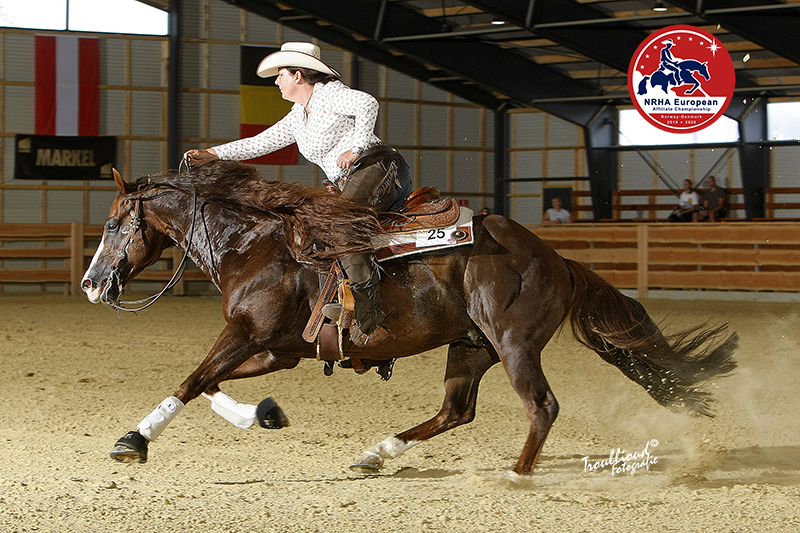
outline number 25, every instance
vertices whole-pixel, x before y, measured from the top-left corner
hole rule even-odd
[[[441,239],[445,237],[445,233],[443,229],[430,229],[432,230],[428,230],[429,236],[428,235],[428,240],[430,240]]]

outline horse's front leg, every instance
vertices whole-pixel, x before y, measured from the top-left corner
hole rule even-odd
[[[684,95],[692,95],[701,85],[699,81],[690,73],[687,75],[682,77],[682,81],[685,83],[693,85],[689,90],[685,91]]]
[[[249,430],[254,424],[257,419],[260,426],[269,429],[278,429],[289,425],[288,419],[283,411],[272,398],[268,397],[256,405],[241,403],[221,391],[218,384],[214,384],[206,389],[201,395],[211,401],[212,410],[226,420],[239,428]],[[253,356],[248,359],[226,378],[226,381],[258,376],[280,370],[295,368],[299,362],[300,357],[277,357],[268,351]]]
[[[186,404],[206,390],[214,391],[214,387],[229,376],[247,360],[255,354],[265,352],[263,342],[257,342],[251,339],[250,321],[243,317],[237,320],[233,320],[228,324],[203,362],[181,385],[174,394],[163,401],[139,423],[135,431],[131,431],[118,440],[111,452],[111,457],[120,462],[138,462],[143,463],[147,461],[148,444],[156,439],[177,416]]]
[[[395,458],[413,446],[457,426],[471,422],[474,418],[479,382],[487,370],[500,360],[497,356],[488,352],[486,348],[469,346],[461,343],[450,344],[448,352],[445,380],[445,397],[439,413],[429,420],[413,428],[388,438],[366,450],[350,468],[361,472],[374,472],[382,468],[385,459]]]

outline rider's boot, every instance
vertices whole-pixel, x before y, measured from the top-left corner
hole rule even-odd
[[[352,292],[354,301],[354,319],[360,331],[368,336],[382,323],[386,316],[382,311],[382,302],[379,287],[380,275],[377,267],[372,259],[372,254],[364,253],[346,256],[341,259],[342,265],[350,281],[350,288]]]
[[[377,266],[373,263],[372,254],[368,253],[346,255],[340,259],[343,268],[350,282],[350,287],[354,301],[354,318],[359,330],[368,337],[383,321],[386,315],[382,311],[382,303],[379,288],[379,274]],[[340,304],[327,304],[323,309],[323,313],[333,320],[337,320],[341,309]]]

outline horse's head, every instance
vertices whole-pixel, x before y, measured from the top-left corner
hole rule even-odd
[[[141,193],[137,193],[133,187],[126,184],[117,171],[113,170],[114,176],[119,192],[112,204],[109,216],[105,223],[102,239],[89,267],[83,277],[81,284],[82,289],[92,303],[102,302],[112,306],[116,304],[123,291],[125,284],[143,270],[158,260],[164,248],[172,242],[151,223],[143,209],[146,202]]]
[[[710,80],[710,75],[708,71],[707,61],[700,64],[699,65],[697,70],[707,81]]]

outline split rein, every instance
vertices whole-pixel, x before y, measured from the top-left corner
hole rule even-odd
[[[190,249],[192,245],[197,213],[197,194],[194,190],[193,197],[193,206],[192,221],[188,235],[187,244],[182,258],[177,268],[168,282],[159,292],[143,299],[132,301],[122,301],[116,300],[106,302],[108,306],[116,310],[136,313],[153,305],[158,299],[175,286],[184,273]],[[141,218],[140,213],[143,201],[158,197],[156,196],[144,199],[140,196],[135,199],[135,204],[127,231],[123,229],[123,233],[128,233],[128,238],[123,248],[114,252],[116,258],[106,282],[113,279],[114,284],[119,288],[121,296],[123,284],[119,272],[119,264],[127,258],[127,251],[141,225]],[[126,306],[145,304],[135,308],[126,307]],[[182,159],[181,168],[186,161]]]

